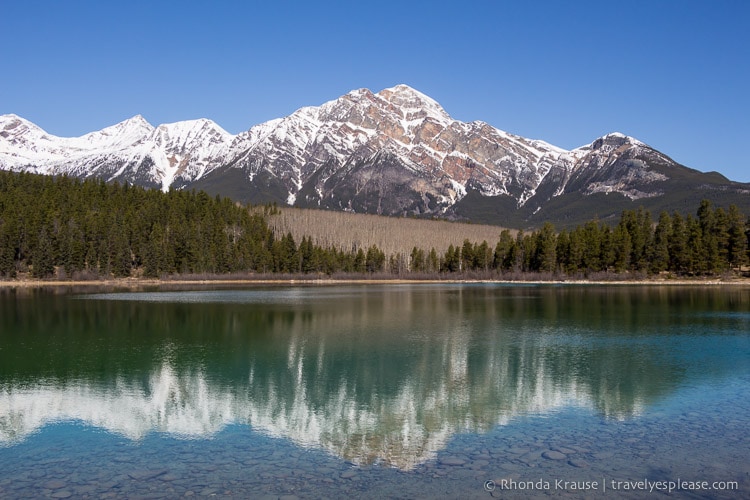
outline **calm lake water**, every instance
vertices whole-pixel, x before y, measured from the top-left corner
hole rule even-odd
[[[750,287],[455,285],[316,286],[123,292],[95,290],[0,290],[0,498],[167,498],[197,496],[252,498],[393,498],[664,497],[672,485],[674,498],[750,498]]]

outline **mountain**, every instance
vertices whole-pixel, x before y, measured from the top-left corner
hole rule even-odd
[[[7,170],[22,171],[53,175],[65,174],[78,177],[96,176],[110,181],[117,180],[152,187],[167,189],[176,182],[188,182],[200,177],[210,165],[222,160],[222,154],[235,137],[210,120],[201,119],[161,125],[155,128],[139,115],[107,128],[75,138],[63,138],[52,136],[37,126],[15,115],[2,115],[0,119],[0,167]]]
[[[702,173],[678,164],[666,155],[633,138],[615,132],[569,152],[542,141],[509,134],[480,121],[466,123],[452,119],[436,101],[404,84],[375,93],[363,88],[317,107],[304,107],[285,117],[257,125],[235,136],[206,119],[151,126],[141,115],[78,138],[58,138],[16,115],[0,115],[0,169],[100,178],[158,188],[194,188],[229,196],[242,202],[279,202],[298,206],[402,216],[423,216],[462,219],[520,227],[535,226],[548,219],[564,227],[590,219],[616,217],[624,209],[642,206],[652,211],[669,210],[694,211],[700,199],[709,198],[720,204],[736,203],[744,212],[750,212],[750,184],[735,183],[716,173]]]

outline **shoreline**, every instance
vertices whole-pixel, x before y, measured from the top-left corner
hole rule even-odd
[[[663,286],[750,286],[750,278],[734,278],[729,280],[716,278],[676,279],[655,278],[651,279],[632,279],[598,280],[576,279],[544,280],[462,279],[415,279],[395,278],[391,279],[381,278],[312,278],[308,279],[300,278],[270,279],[264,278],[232,279],[157,279],[123,278],[121,279],[89,280],[38,280],[28,279],[0,281],[0,289],[59,287],[114,287],[129,288],[177,286],[208,286],[212,285],[231,286],[276,285],[301,285],[390,284],[498,284],[541,285],[603,285]]]

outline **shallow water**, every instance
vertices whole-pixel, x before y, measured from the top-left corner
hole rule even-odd
[[[683,481],[673,496],[692,498],[748,498],[750,490],[750,289],[739,287],[456,285],[417,285],[319,286],[90,293],[19,290],[0,293],[0,497],[109,498],[200,496],[334,498],[354,496],[376,498],[471,498],[548,496],[645,498],[664,494],[670,482]]]

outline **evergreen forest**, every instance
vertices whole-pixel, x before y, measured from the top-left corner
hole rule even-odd
[[[624,277],[671,273],[676,276],[711,276],[742,273],[749,260],[750,221],[733,205],[723,209],[703,200],[693,214],[661,212],[656,220],[644,209],[624,211],[615,226],[593,220],[571,230],[556,231],[550,223],[530,232],[498,229],[498,241],[473,242],[468,239],[451,243],[445,251],[415,245],[410,252],[386,252],[376,245],[338,244],[329,240],[323,245],[308,235],[296,242],[291,233],[276,234],[267,221],[278,211],[275,206],[251,207],[201,192],[173,190],[166,192],[92,179],[84,180],[63,176],[54,177],[25,173],[0,172],[0,279],[10,279],[27,276],[48,279],[92,279],[133,277],[206,276],[283,274],[288,275],[400,275],[413,278],[448,276],[486,278],[502,278],[543,273],[549,276],[599,277],[604,273]]]

